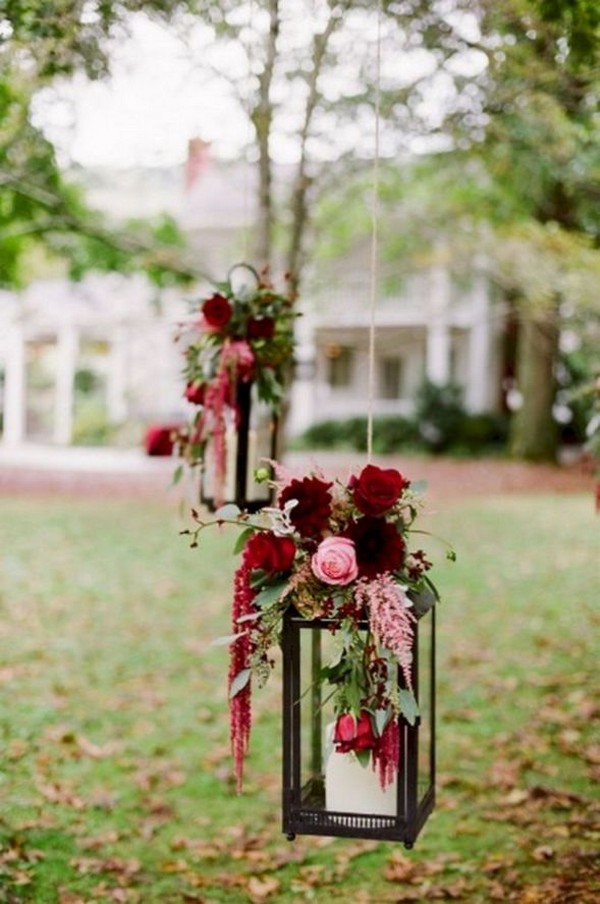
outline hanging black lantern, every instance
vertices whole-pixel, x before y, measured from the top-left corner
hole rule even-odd
[[[357,751],[336,749],[334,742],[335,720],[331,700],[331,686],[322,680],[324,663],[331,661],[336,639],[333,623],[325,619],[306,619],[291,607],[284,616],[283,641],[283,830],[291,841],[298,833],[371,839],[403,842],[408,849],[412,846],[434,806],[435,798],[435,607],[430,608],[415,622],[413,654],[411,667],[412,689],[419,706],[412,725],[403,714],[398,716],[399,758],[395,776],[383,791],[372,762],[360,762]],[[368,759],[368,740],[364,740],[360,760]],[[400,669],[397,665],[399,686],[406,685]],[[365,622],[358,627],[366,635],[370,626]]]
[[[200,472],[199,500],[212,512],[231,502],[246,511],[255,511],[272,501],[272,462],[277,458],[279,415],[283,402],[288,370],[292,362],[294,343],[294,292],[291,286],[286,294],[277,292],[265,274],[259,274],[246,263],[231,267],[225,282],[216,283],[213,293],[201,301],[193,320],[181,331],[185,339],[185,397],[196,408],[188,426],[179,438],[180,453]],[[262,479],[256,480],[256,470],[262,471]]]

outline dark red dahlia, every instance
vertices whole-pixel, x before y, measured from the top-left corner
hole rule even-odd
[[[320,536],[327,526],[331,513],[331,501],[330,489],[333,484],[314,477],[305,477],[301,480],[293,479],[283,488],[278,501],[279,507],[283,509],[287,501],[296,500],[297,504],[290,511],[290,521],[302,536],[311,538]]]
[[[251,317],[248,323],[248,337],[252,339],[270,339],[273,337],[275,330],[275,321],[270,317]]]
[[[403,539],[393,524],[387,522],[383,519],[370,516],[366,516],[351,522],[343,534],[354,541],[359,574],[362,577],[373,578],[385,572],[395,572],[403,563],[405,552],[405,545]]]

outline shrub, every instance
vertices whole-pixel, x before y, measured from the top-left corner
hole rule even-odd
[[[453,394],[449,401],[444,397],[438,407],[431,402],[438,396],[428,396],[428,405],[423,407],[424,419],[395,416],[376,417],[373,421],[373,452],[383,455],[406,451],[477,455],[482,453],[502,451],[508,436],[508,419],[506,415],[484,414],[468,414],[459,406],[455,406]],[[331,419],[318,422],[307,429],[296,441],[296,445],[303,448],[348,449],[363,452],[367,450],[367,419],[363,417],[336,420]]]
[[[423,445],[430,451],[437,453],[444,452],[460,441],[460,435],[467,415],[463,405],[461,388],[455,384],[449,383],[441,386],[426,380],[417,393],[416,400],[415,418]]]
[[[508,415],[482,414],[465,414],[457,436],[455,444],[463,448],[468,452],[478,452],[503,448],[508,440],[509,424]]]

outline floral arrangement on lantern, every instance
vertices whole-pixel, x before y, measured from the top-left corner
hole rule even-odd
[[[239,420],[238,394],[241,384],[255,384],[258,399],[268,404],[275,413],[282,403],[286,372],[292,358],[294,346],[295,293],[289,276],[287,292],[276,292],[266,270],[259,274],[248,264],[238,264],[230,270],[226,281],[214,283],[214,290],[199,302],[194,302],[193,319],[182,326],[177,338],[185,340],[183,376],[185,383],[185,398],[195,407],[190,422],[179,433],[177,440],[178,451],[190,467],[195,467],[204,461],[208,441],[212,440],[214,449],[217,505],[222,503],[227,453],[227,422],[232,419],[235,425]]]
[[[264,687],[273,667],[273,649],[279,644],[284,613],[291,606],[305,619],[322,619],[337,640],[336,659],[326,664],[317,679],[331,686],[335,715],[333,748],[340,753],[354,752],[362,762],[370,762],[384,791],[397,773],[400,755],[398,717],[400,713],[413,725],[418,711],[410,677],[415,623],[440,597],[428,575],[431,565],[423,549],[410,550],[409,541],[422,500],[399,470],[368,464],[346,481],[328,480],[318,470],[300,478],[282,476],[281,468],[276,467],[275,504],[250,516],[229,505],[216,513],[216,523],[232,521],[245,527],[235,548],[242,558],[235,574],[231,636],[220,640],[230,644],[229,694],[231,740],[238,791],[242,784],[243,765],[250,738],[252,683]],[[198,532],[207,525],[193,512],[198,528],[189,532],[196,546]]]

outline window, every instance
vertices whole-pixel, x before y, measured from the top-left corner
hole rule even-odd
[[[392,400],[402,398],[404,393],[404,373],[403,360],[399,357],[385,357],[380,359],[379,370],[379,396],[381,399]]]
[[[332,388],[346,388],[351,386],[354,360],[354,349],[350,347],[331,344],[325,348],[328,363],[327,380],[329,384]]]

